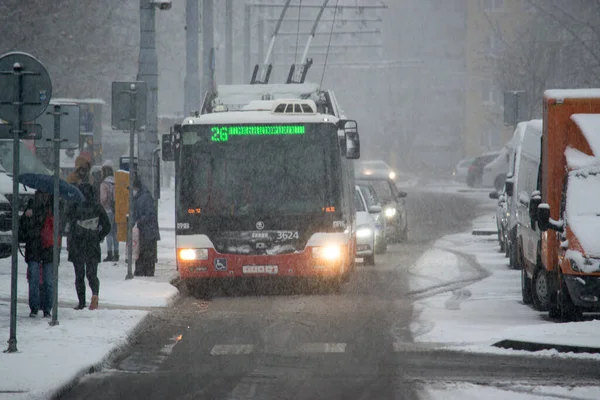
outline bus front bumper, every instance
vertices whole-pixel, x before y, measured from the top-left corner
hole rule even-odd
[[[312,248],[307,248],[301,253],[297,253],[274,255],[253,255],[231,254],[221,254],[210,248],[207,260],[183,261],[178,259],[178,269],[181,279],[212,278],[268,277],[333,277],[341,275],[349,268],[348,246],[339,246],[339,255],[333,254],[327,254],[319,258],[314,258]]]

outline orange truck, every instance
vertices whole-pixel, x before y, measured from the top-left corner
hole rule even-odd
[[[537,265],[527,265],[526,281],[534,303],[540,309],[548,309],[551,318],[563,320],[575,320],[580,318],[583,311],[600,311],[600,89],[577,89],[573,90],[549,90],[544,93],[543,128],[540,169],[538,179],[541,199],[538,195],[537,224],[541,232],[539,258]]]

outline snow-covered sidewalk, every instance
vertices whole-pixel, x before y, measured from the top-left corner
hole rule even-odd
[[[494,214],[489,214],[474,220],[472,229],[466,232],[447,236],[436,242],[432,249],[426,252],[410,270],[412,292],[415,299],[415,314],[411,329],[415,341],[469,351],[504,353],[517,351],[500,349],[491,345],[502,340],[508,340],[590,347],[599,347],[596,334],[600,329],[600,321],[593,320],[561,324],[547,320],[547,313],[539,313],[521,302],[520,271],[508,269],[508,260],[500,253],[496,235],[473,235],[472,230],[495,232],[496,224]],[[573,357],[600,358],[598,354],[586,354],[560,353],[560,357]],[[556,350],[543,350],[533,354],[542,356],[559,355]],[[532,354],[528,352],[518,351],[521,354]]]
[[[79,311],[72,310],[77,301],[74,285],[74,271],[71,263],[67,262],[65,253],[61,254],[61,264],[59,268],[59,293],[58,326],[50,327],[47,318],[29,318],[28,291],[26,276],[26,265],[21,258],[19,265],[18,292],[17,345],[19,352],[10,354],[0,353],[0,398],[12,400],[47,398],[78,376],[87,372],[92,367],[102,362],[114,351],[127,342],[129,336],[152,308],[167,306],[179,292],[169,283],[175,273],[174,246],[174,224],[173,195],[164,193],[159,205],[159,217],[162,239],[159,243],[158,260],[155,277],[138,277],[126,281],[125,245],[121,244],[121,261],[117,263],[100,263],[98,270],[100,285],[100,309],[93,311],[86,309]],[[10,258],[0,260],[0,337],[9,338],[10,316]],[[91,293],[87,286],[88,304]],[[105,254],[105,244],[101,245]]]

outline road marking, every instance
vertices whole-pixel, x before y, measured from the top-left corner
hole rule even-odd
[[[300,346],[300,351],[306,353],[344,353],[346,348],[346,343],[307,343]]]
[[[230,344],[228,345],[224,344],[220,344],[214,346],[211,351],[210,355],[230,355],[249,354],[253,352],[254,345],[250,344]]]

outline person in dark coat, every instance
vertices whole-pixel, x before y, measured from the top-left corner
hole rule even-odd
[[[69,246],[69,260],[73,263],[75,271],[75,286],[79,302],[75,310],[80,310],[86,307],[86,296],[85,277],[87,277],[92,294],[91,302],[89,307],[90,311],[98,308],[99,282],[97,271],[98,265],[101,260],[101,251],[100,244],[111,230],[111,223],[104,209],[96,200],[93,186],[89,184],[82,184],[78,187],[85,197],[85,201],[72,207],[67,218]]]
[[[29,295],[30,317],[35,318],[42,306],[44,317],[51,317],[50,312],[53,306],[53,244],[52,239],[54,218],[52,214],[53,196],[37,191],[33,201],[29,201],[24,212],[20,217],[18,237],[20,242],[25,242],[25,260],[28,266],[29,286]],[[42,282],[43,299],[40,295],[40,277]]]
[[[154,276],[157,256],[157,242],[160,238],[156,207],[152,196],[148,189],[141,184],[140,179],[135,177],[133,187],[134,201],[133,224],[138,226],[139,234],[139,256],[136,262],[134,275],[139,276]]]

